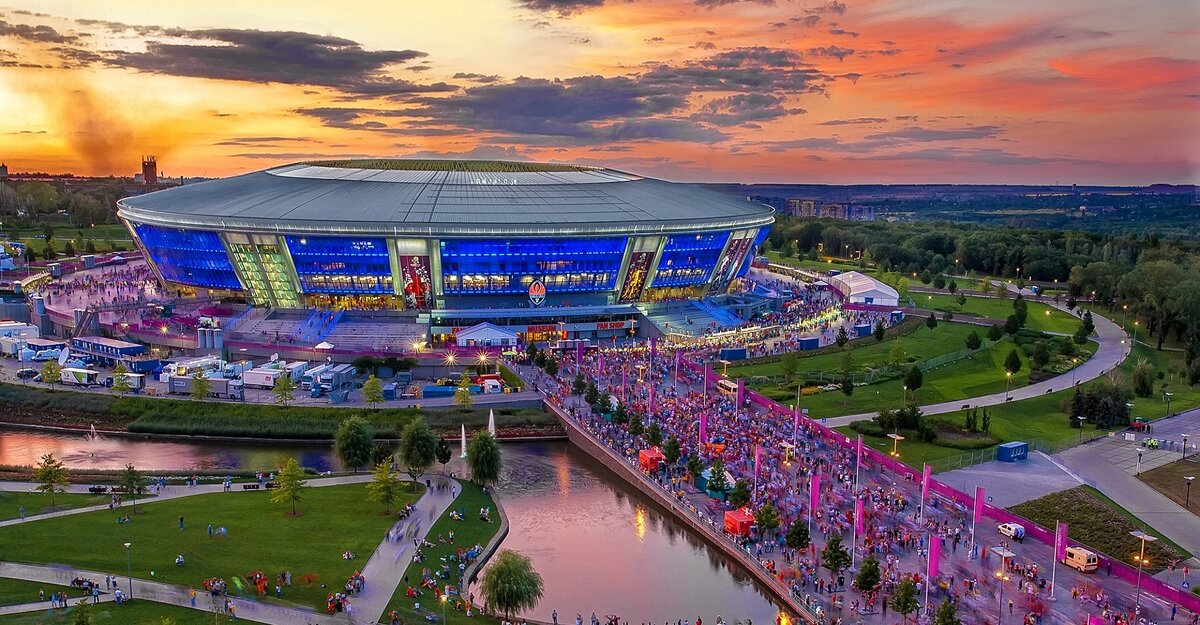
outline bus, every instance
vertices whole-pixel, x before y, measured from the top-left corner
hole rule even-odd
[[[738,386],[737,382],[735,380],[723,379],[717,382],[717,390],[724,394],[732,396],[736,394]]]

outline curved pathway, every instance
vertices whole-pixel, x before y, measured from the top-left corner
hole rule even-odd
[[[1093,319],[1096,330],[1097,351],[1086,361],[1071,371],[1037,383],[1016,388],[1011,391],[920,406],[923,413],[927,415],[948,413],[961,410],[966,406],[976,407],[989,406],[1038,397],[1052,392],[1070,388],[1075,384],[1080,384],[1101,377],[1115,368],[1129,355],[1132,346],[1127,335],[1118,324],[1101,315],[1093,313]],[[872,419],[878,412],[872,412],[831,418],[821,422],[831,427],[845,426],[856,420]],[[1065,311],[1065,306],[1044,302]]]

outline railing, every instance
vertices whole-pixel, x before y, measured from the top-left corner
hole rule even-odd
[[[965,349],[924,360],[916,365],[923,373],[944,365],[954,363],[969,358],[994,346],[996,342],[984,339],[981,343],[980,348],[975,350],[969,349]]]
[[[949,457],[931,461],[928,463],[936,474],[958,469],[964,468],[991,461],[995,459],[996,447],[992,446],[985,449],[976,450]]]

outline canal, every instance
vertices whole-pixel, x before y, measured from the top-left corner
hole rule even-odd
[[[564,441],[503,444],[504,471],[496,492],[510,520],[510,533],[501,546],[528,555],[545,582],[545,597],[528,617],[548,621],[552,610],[557,610],[560,622],[570,623],[580,613],[586,623],[593,612],[600,618],[613,613],[632,623],[704,619],[714,623],[718,614],[727,619],[771,624],[777,611],[765,595],[724,555],[710,547],[649,500]],[[341,469],[329,446],[153,441],[113,437],[19,431],[0,432],[0,465],[31,465],[49,451],[75,469],[119,469],[131,462],[140,468],[216,475],[234,469],[269,470],[279,466],[281,456],[296,455],[305,466],[321,471]],[[455,458],[450,470],[462,471],[461,461]]]

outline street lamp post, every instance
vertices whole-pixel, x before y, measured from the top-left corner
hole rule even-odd
[[[1076,371],[1078,364],[1078,358],[1072,358],[1072,370],[1071,368],[1072,376],[1072,386],[1076,386]]]
[[[1188,434],[1184,433],[1186,434],[1182,434],[1182,440],[1183,444],[1182,453],[1182,459],[1186,459],[1187,447]]]
[[[1146,562],[1145,553],[1144,555],[1146,542],[1154,542],[1158,540],[1157,538],[1139,530],[1135,530],[1129,534],[1141,540],[1140,553],[1138,559],[1138,574],[1135,598],[1135,611],[1140,612],[1140,603],[1141,581],[1143,567]]]
[[[1123,305],[1123,309],[1122,326],[1123,328],[1126,324],[1126,320],[1128,305]]]
[[[1140,475],[1141,466],[1142,462],[1143,454],[1143,450],[1139,449],[1138,452],[1138,456],[1136,468],[1135,475]]]
[[[1173,397],[1173,393],[1169,392],[1164,392],[1163,395],[1167,405],[1166,412],[1166,416],[1171,417],[1170,404]]]
[[[447,595],[443,593],[440,600],[442,607],[442,623],[444,624],[446,621],[446,613]]]
[[[1185,509],[1190,509],[1190,490],[1192,483],[1196,478],[1195,476],[1185,476],[1184,478],[1186,483],[1185,498]]]
[[[484,369],[483,373],[489,373],[489,362],[487,354],[481,352],[478,356],[479,363]]]
[[[447,365],[447,375],[449,378],[452,373],[452,368],[456,361],[456,357],[454,353],[448,353],[445,358],[445,362]]]
[[[1010,394],[1011,388],[1012,371],[1006,371],[1006,402],[1011,398]]]
[[[1016,554],[1003,547],[992,547],[990,550],[1001,558],[1001,569],[994,574],[999,583],[999,599],[997,625],[1003,621],[1003,612],[1004,602],[1003,598],[1004,590],[1004,582],[1010,580],[1006,573],[1008,559],[1015,556]]]
[[[1137,319],[1134,322],[1134,330],[1132,339],[1134,347],[1135,345],[1136,347],[1136,338],[1138,327],[1140,323]]]
[[[1082,440],[1083,427],[1085,420],[1086,422],[1086,417],[1082,416],[1078,416],[1074,417],[1079,421],[1079,441],[1081,444]]]
[[[127,567],[128,589],[128,599],[133,599],[132,586],[131,550],[131,543],[127,542],[124,545],[127,555]]]

